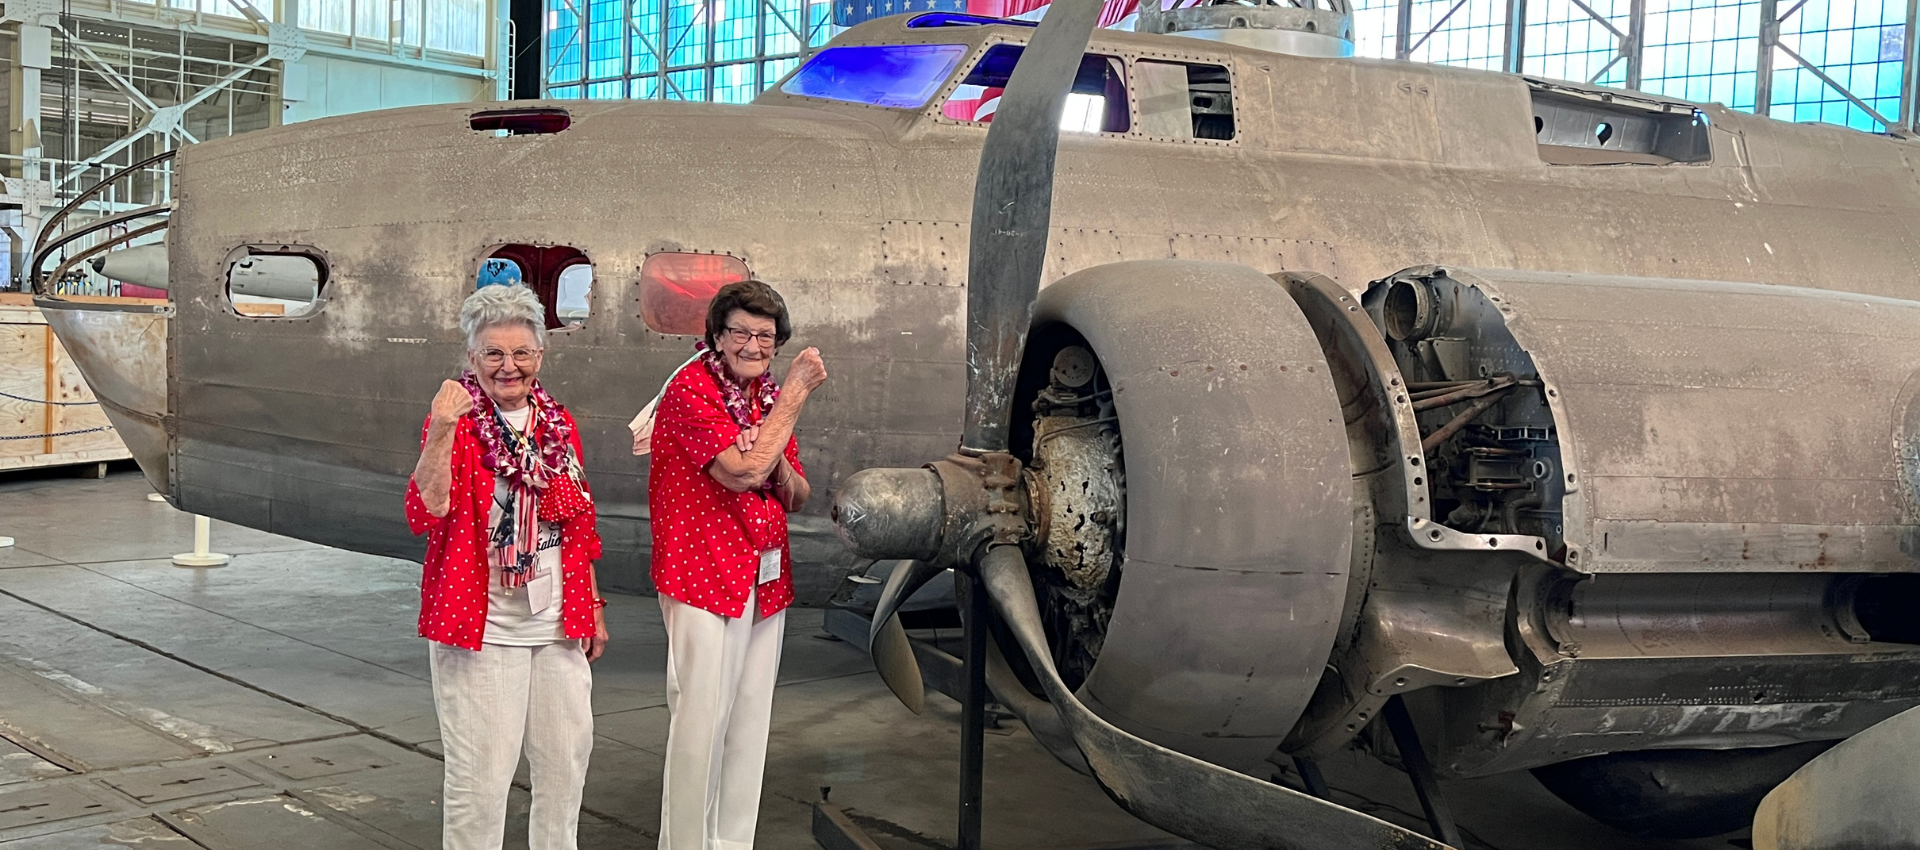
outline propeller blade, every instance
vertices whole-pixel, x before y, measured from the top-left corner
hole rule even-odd
[[[1274,850],[1442,850],[1448,846],[1416,833],[1347,808],[1187,756],[1129,734],[1094,714],[1068,690],[1052,663],[1024,557],[1016,546],[998,546],[987,549],[976,566],[997,611],[1011,628],[1053,704],[1104,789],[1127,811],[1155,826],[1206,846]]]
[[[912,560],[895,566],[883,586],[873,615],[870,636],[870,646],[877,639],[886,623],[895,619],[899,608],[921,588],[946,569],[924,560]]]
[[[1092,771],[1057,713],[1047,701],[1033,695],[1021,681],[1002,652],[997,641],[989,640],[986,663],[988,685],[996,700],[1013,713],[1047,752],[1067,767],[1083,775],[1092,776]]]
[[[871,623],[869,653],[882,680],[909,710],[916,714],[922,713],[925,700],[924,677],[897,613],[900,606],[929,581],[944,572],[944,568],[922,560],[912,560],[896,564],[881,591]]]
[[[1002,95],[982,151],[977,175],[969,241],[968,296],[968,404],[961,446],[967,452],[1002,452],[1008,448],[1016,377],[1032,315],[1047,245],[1056,154],[1062,111],[1103,4],[1102,0],[1055,0],[1021,56]]]
[[[924,679],[910,643],[897,615],[889,615],[885,621],[875,620],[869,651],[876,669],[883,681],[900,701],[913,713],[920,714],[924,710],[925,696]]]

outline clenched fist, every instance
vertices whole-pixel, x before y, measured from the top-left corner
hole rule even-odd
[[[807,391],[811,391],[824,383],[828,376],[819,352],[817,348],[809,347],[796,356],[786,375],[786,385],[800,387]]]
[[[474,406],[471,394],[465,386],[453,380],[445,380],[431,403],[431,416],[434,423],[443,426],[451,426],[472,410]]]

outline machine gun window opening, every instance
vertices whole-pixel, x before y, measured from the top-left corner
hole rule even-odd
[[[1088,53],[1083,59],[1063,111],[1061,128],[1063,132],[1092,133],[1127,133],[1131,127],[1124,62],[1117,57]],[[1017,44],[997,44],[988,48],[942,105],[941,115],[949,120],[981,124],[991,123],[1001,95],[1024,48]]]
[[[1530,96],[1539,156],[1550,165],[1653,165],[1702,164],[1712,161],[1709,126],[1704,114],[1686,105],[1634,100],[1609,94],[1606,99],[1590,97],[1579,91],[1536,86]]]
[[[289,246],[273,249],[244,248],[227,265],[225,290],[230,308],[238,315],[256,318],[297,318],[310,315],[319,309],[321,294],[328,280],[327,264],[317,255]]]
[[[535,293],[546,309],[546,322],[548,330],[571,330],[583,326],[588,318],[593,273],[591,261],[583,252],[570,246],[545,246],[526,244],[507,244],[494,249],[481,263],[475,277],[476,288],[492,285],[525,285]]]
[[[1224,66],[1147,60],[1138,60],[1133,65],[1133,83],[1140,112],[1138,129],[1141,134],[1160,138],[1230,140],[1236,134],[1230,74]]]

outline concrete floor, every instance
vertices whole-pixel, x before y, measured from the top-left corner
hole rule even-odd
[[[413,634],[419,568],[215,522],[214,549],[236,555],[224,569],[182,569],[167,560],[191,542],[191,517],[145,499],[149,487],[135,471],[89,481],[55,471],[0,477],[0,531],[19,541],[0,553],[0,845],[16,850],[137,845],[185,850],[285,846],[329,850],[432,848],[438,845],[440,763],[424,643]],[[918,718],[897,704],[856,648],[823,637],[818,610],[793,613],[776,706],[758,846],[772,850],[811,848],[810,804],[827,793],[888,849],[951,847],[958,736],[954,703],[936,695]],[[580,833],[583,849],[652,847],[665,727],[663,630],[652,598],[613,597],[608,610],[614,643],[595,669],[596,740]],[[1056,764],[1018,728],[987,739],[986,837],[994,848],[1188,847],[1121,812],[1091,781]],[[1573,812],[1523,775],[1446,784],[1450,800],[1474,847],[1631,850],[1729,848],[1739,837],[1666,843],[1633,840]],[[1342,802],[1395,822],[1418,827],[1418,806],[1402,775],[1357,752],[1323,765]],[[524,847],[525,792],[515,790],[508,847]]]

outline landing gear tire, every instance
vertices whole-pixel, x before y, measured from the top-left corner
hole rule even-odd
[[[1805,743],[1780,747],[1730,750],[1653,750],[1611,754],[1575,760],[1533,769],[1532,773],[1550,791],[1576,809],[1613,828],[1642,837],[1673,839],[1699,838],[1729,833],[1750,826],[1756,809],[1765,795],[1799,768],[1836,742]]]

